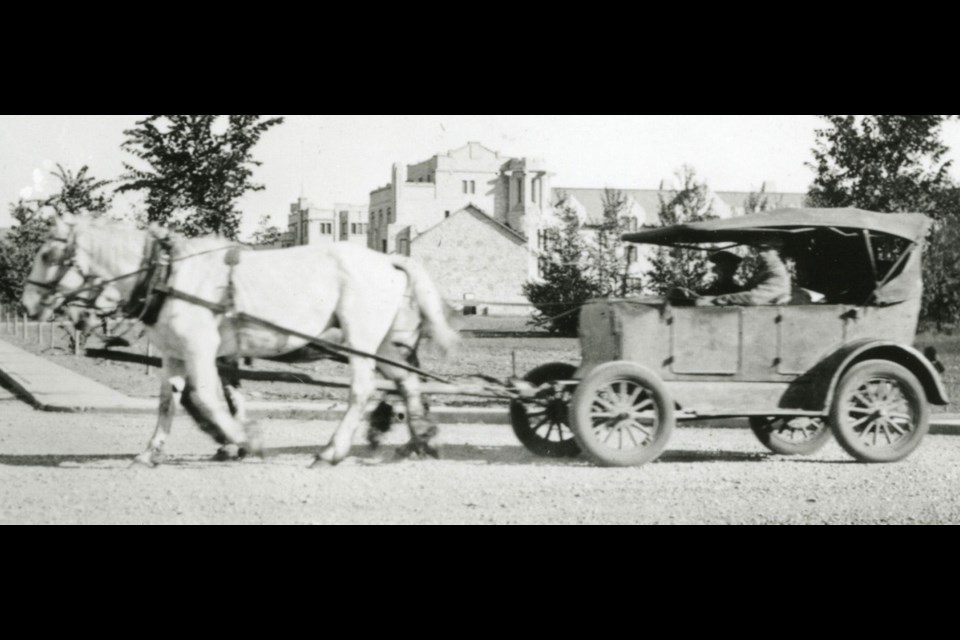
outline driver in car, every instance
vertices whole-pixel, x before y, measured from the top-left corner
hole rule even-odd
[[[760,306],[788,304],[792,296],[792,278],[781,255],[784,246],[783,241],[778,238],[768,238],[758,245],[760,267],[757,275],[748,288],[743,291],[714,296],[708,295],[699,297],[694,303],[698,306]]]

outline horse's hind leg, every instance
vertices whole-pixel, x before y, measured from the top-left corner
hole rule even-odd
[[[147,449],[135,459],[135,464],[150,467],[154,467],[162,463],[165,456],[163,450],[172,428],[172,424],[183,387],[184,382],[183,378],[185,371],[184,363],[179,360],[164,358],[161,373],[161,379],[160,400],[157,425],[153,436],[148,444]]]
[[[350,356],[350,361],[352,373],[352,379],[350,391],[349,406],[330,443],[317,455],[314,466],[331,465],[336,465],[343,461],[349,454],[356,431],[362,419],[368,401],[376,390],[375,377],[375,362],[367,358]]]
[[[407,408],[408,425],[410,433],[410,442],[397,450],[398,456],[406,458],[427,456],[439,459],[440,453],[436,441],[439,434],[439,430],[436,424],[429,419],[428,412],[422,396],[420,378],[415,374],[404,372],[404,376],[398,376],[394,378],[401,394],[404,398]]]

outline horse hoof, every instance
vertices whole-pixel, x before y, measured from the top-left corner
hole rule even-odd
[[[336,467],[339,463],[339,462],[326,459],[318,455],[315,459],[313,463],[311,464],[310,469],[332,469]]]
[[[218,462],[228,462],[240,460],[245,454],[241,448],[236,445],[225,445],[219,449],[213,458],[213,461]]]
[[[154,469],[158,466],[158,463],[153,460],[152,456],[144,453],[143,455],[137,456],[131,463],[129,467],[131,469],[141,468]]]
[[[424,460],[428,458],[437,459],[441,458],[440,450],[432,445],[425,442],[411,442],[397,449],[396,454],[397,458],[403,460]]]

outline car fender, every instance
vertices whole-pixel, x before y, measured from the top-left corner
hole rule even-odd
[[[866,339],[849,343],[843,346],[828,359],[834,365],[832,378],[825,397],[824,411],[830,411],[837,389],[844,374],[854,365],[867,360],[887,360],[903,366],[914,374],[923,386],[928,402],[937,405],[950,404],[946,389],[939,374],[927,358],[914,348],[890,341]]]

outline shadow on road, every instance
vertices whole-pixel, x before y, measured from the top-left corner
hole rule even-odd
[[[562,459],[538,458],[521,446],[445,445],[442,450],[442,461],[494,466],[557,467],[594,467],[585,457]],[[44,455],[35,454],[19,455],[0,454],[0,466],[61,468],[96,467],[106,463],[132,463],[136,454]],[[725,451],[673,450],[663,454],[656,464],[667,464],[765,462],[774,454]],[[356,445],[345,465],[375,466],[410,462],[396,456],[396,446],[384,446],[375,451],[361,445]],[[208,455],[186,454],[172,454],[162,465],[168,467],[193,468],[217,467],[240,464],[245,462],[217,462],[213,460],[214,449]],[[321,449],[317,446],[296,446],[266,449],[264,462],[269,463],[279,458],[296,456],[305,458],[304,465]],[[828,464],[833,461],[797,460],[802,462]],[[249,463],[258,464],[258,459],[251,459]],[[123,465],[109,464],[114,467]]]

